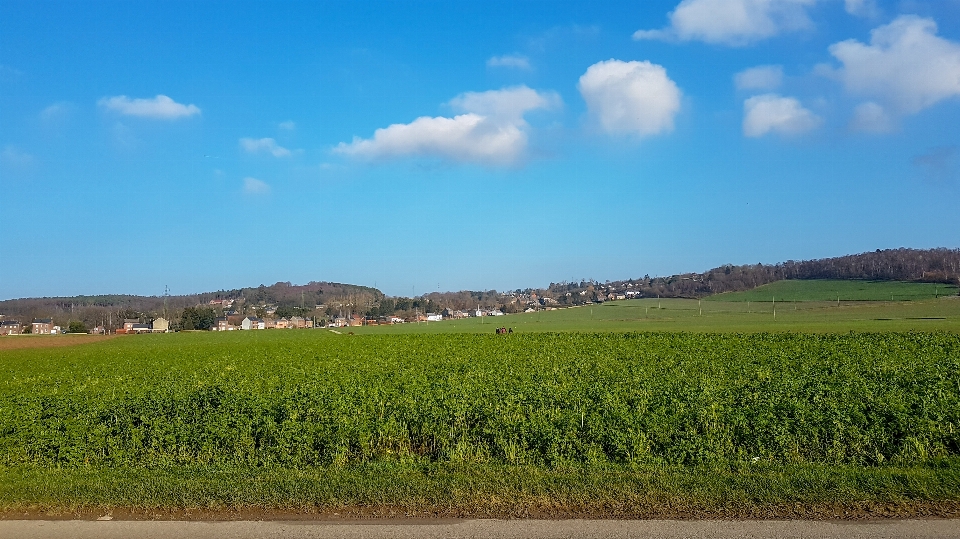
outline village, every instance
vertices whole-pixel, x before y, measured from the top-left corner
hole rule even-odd
[[[343,302],[316,305],[311,310],[301,307],[296,310],[304,315],[277,316],[280,306],[272,304],[249,305],[243,298],[215,299],[185,310],[202,311],[210,314],[209,319],[187,326],[180,318],[144,315],[137,318],[123,318],[122,323],[104,322],[90,328],[77,321],[68,321],[59,326],[53,318],[34,318],[30,323],[6,319],[0,314],[0,336],[32,334],[37,335],[53,335],[71,333],[108,334],[145,334],[184,331],[248,331],[252,330],[342,328],[347,327],[412,323],[429,323],[478,317],[498,317],[509,313],[530,312],[634,298],[642,295],[628,284],[625,290],[618,291],[614,286],[599,287],[589,291],[570,291],[548,295],[534,291],[503,293],[503,299],[494,306],[478,306],[470,309],[443,308],[433,312],[422,312],[418,309],[381,315],[361,314],[350,310],[357,305]]]

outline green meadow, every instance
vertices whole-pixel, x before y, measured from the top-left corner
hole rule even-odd
[[[497,327],[512,327],[515,332],[675,331],[688,332],[764,332],[929,331],[933,330],[956,331],[960,328],[960,298],[955,287],[925,283],[882,283],[830,281],[785,281],[778,288],[771,285],[750,292],[717,295],[700,300],[644,298],[502,316],[378,326],[344,328],[338,331],[358,334],[494,332]]]
[[[713,302],[770,302],[775,301],[797,302],[820,301],[888,301],[895,302],[925,300],[948,296],[957,296],[958,286],[938,283],[922,283],[887,281],[841,280],[783,280],[758,287],[748,291],[717,294],[704,299]]]
[[[58,512],[88,509],[274,511],[338,513],[482,516],[574,515],[600,517],[652,516],[806,516],[880,510],[908,514],[947,514],[960,504],[960,299],[936,296],[917,300],[797,301],[771,304],[750,301],[636,300],[483,319],[358,328],[127,336],[68,347],[0,350],[0,509]],[[499,326],[515,328],[512,335],[493,334]]]

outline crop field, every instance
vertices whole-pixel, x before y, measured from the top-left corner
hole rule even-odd
[[[6,510],[66,510],[81,507],[268,509],[333,512],[395,510],[403,514],[490,515],[567,514],[602,516],[673,515],[810,515],[822,511],[882,509],[941,515],[960,508],[960,335],[956,331],[839,333],[547,332],[370,335],[281,330],[132,336],[62,348],[0,350],[0,506]]]

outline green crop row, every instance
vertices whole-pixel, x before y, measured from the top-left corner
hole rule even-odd
[[[960,454],[960,335],[944,333],[811,335],[791,334],[573,334],[335,336],[325,332],[253,332],[241,335],[161,335],[122,339],[67,349],[9,351],[0,356],[0,465],[147,467],[214,465],[295,468],[381,462],[428,463],[494,463],[555,467],[569,465],[690,465],[755,462],[791,464],[911,465]]]

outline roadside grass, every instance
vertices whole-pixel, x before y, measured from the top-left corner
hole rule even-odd
[[[94,510],[163,511],[194,510],[224,513],[254,511],[351,516],[513,517],[662,518],[805,518],[872,517],[916,515],[948,516],[960,507],[960,459],[952,458],[917,466],[879,468],[848,466],[746,464],[738,466],[673,467],[669,466],[623,466],[546,468],[487,464],[412,466],[393,463],[304,469],[235,467],[55,469],[25,466],[0,468],[0,510],[11,514],[29,512],[53,515]]]

